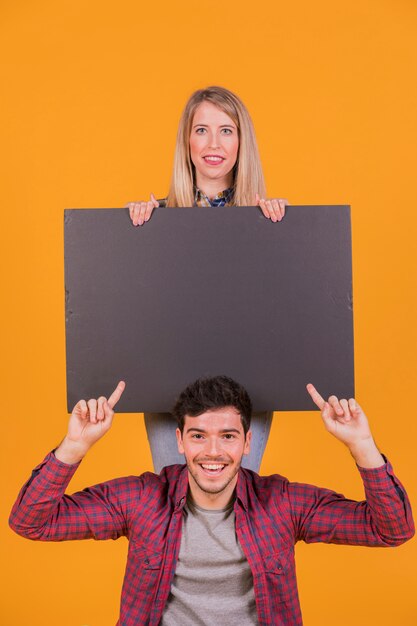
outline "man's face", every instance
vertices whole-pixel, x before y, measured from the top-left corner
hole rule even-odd
[[[230,498],[237,482],[237,473],[241,463],[243,455],[249,453],[250,447],[251,432],[249,431],[245,437],[240,415],[234,407],[224,407],[219,409],[208,411],[196,417],[185,415],[184,429],[182,434],[178,428],[176,432],[179,452],[184,453],[189,473],[190,485],[195,499],[200,495],[203,499],[208,497],[212,500],[215,495],[229,494]]]

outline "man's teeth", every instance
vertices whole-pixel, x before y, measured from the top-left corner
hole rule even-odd
[[[202,466],[204,469],[213,470],[223,469],[224,465],[222,464],[202,464]]]

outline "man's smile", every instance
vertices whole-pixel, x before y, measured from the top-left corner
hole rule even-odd
[[[215,476],[221,474],[224,469],[227,465],[228,464],[220,463],[198,463],[198,464],[202,469],[204,473],[210,476]]]

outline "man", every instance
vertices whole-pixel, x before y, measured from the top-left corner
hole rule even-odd
[[[364,483],[366,501],[358,503],[326,489],[290,482],[278,475],[263,477],[240,467],[242,456],[250,451],[251,401],[246,391],[229,377],[218,377],[198,380],[181,393],[173,411],[178,422],[177,437],[179,451],[185,455],[187,466],[175,465],[163,469],[160,475],[146,473],[140,476],[116,479],[69,496],[64,495],[65,489],[84,455],[111,427],[114,407],[126,387],[121,381],[110,398],[77,402],[70,418],[67,435],[56,450],[47,455],[23,488],[12,511],[10,523],[14,530],[27,538],[54,541],[91,538],[102,539],[129,537],[129,549],[118,624],[122,626],[145,625],[259,625],[294,626],[302,624],[295,574],[294,545],[298,540],[370,546],[397,546],[414,536],[414,527],[408,498],[390,465],[376,448],[365,414],[354,399],[346,400],[331,396],[326,403],[311,383],[306,388],[320,410],[326,429],[347,446],[357,464]]]

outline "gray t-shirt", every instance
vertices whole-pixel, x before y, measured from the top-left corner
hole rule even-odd
[[[161,622],[161,626],[253,626],[258,624],[253,585],[252,573],[236,536],[233,503],[225,509],[217,510],[205,510],[188,500],[184,510],[183,526],[179,556],[169,598]]]

